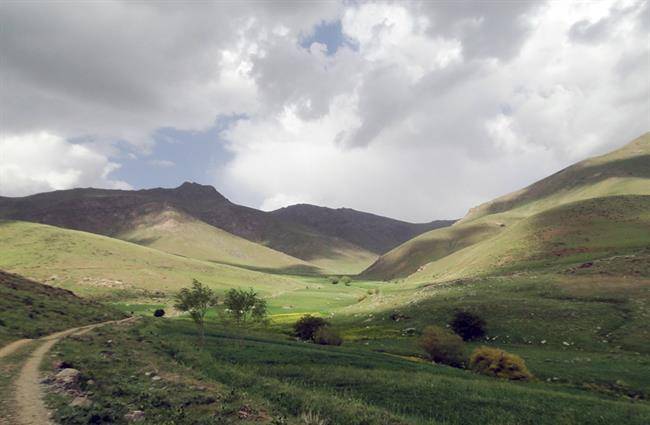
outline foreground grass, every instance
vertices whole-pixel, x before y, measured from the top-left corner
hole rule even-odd
[[[82,387],[88,390],[87,381],[92,378],[92,407],[71,408],[63,395],[54,396],[51,401],[57,408],[58,420],[67,423],[124,423],[123,414],[135,409],[145,411],[147,423],[230,423],[252,419],[268,423],[303,423],[308,412],[330,424],[577,424],[646,423],[650,418],[650,406],[645,402],[620,401],[608,396],[543,382],[523,383],[502,382],[457,369],[411,361],[371,351],[363,347],[324,347],[293,341],[285,336],[227,328],[220,325],[209,326],[205,349],[197,349],[195,327],[185,320],[150,320],[135,326],[128,331],[108,327],[77,339],[68,339],[57,346],[58,357],[71,363],[83,373]],[[154,381],[145,372],[152,372],[163,379]],[[255,413],[242,419],[241,409]]]

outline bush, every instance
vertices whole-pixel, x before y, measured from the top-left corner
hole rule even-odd
[[[351,280],[351,278],[347,276],[344,276],[339,280],[347,286],[350,286]]]
[[[512,380],[528,380],[534,377],[527,368],[523,359],[518,356],[496,348],[482,346],[474,350],[470,357],[469,366],[475,372],[494,377]]]
[[[165,313],[164,309],[156,309],[154,312],[154,317],[162,317],[166,314]]]
[[[339,283],[339,278],[335,276],[331,276],[329,277],[330,283],[335,284],[335,285]]]
[[[443,363],[450,366],[459,367],[465,363],[465,345],[460,337],[438,326],[427,326],[422,333],[420,340],[420,346],[425,351],[431,360],[437,363]]]
[[[458,311],[452,320],[449,324],[456,334],[460,335],[465,341],[468,341],[483,337],[486,333],[486,328],[485,330],[486,322],[480,317],[472,313],[463,311]]]
[[[464,343],[460,337],[438,326],[426,326],[420,339],[420,346],[428,355],[431,360],[437,363],[441,363],[456,367],[462,366],[465,362],[464,351]]]
[[[312,340],[316,332],[329,324],[326,320],[322,318],[309,315],[305,315],[298,320],[293,326],[294,330],[294,335],[302,340]]]
[[[339,346],[343,344],[343,340],[339,333],[330,327],[328,326],[321,327],[314,333],[313,340],[315,343],[323,345],[330,345]]]

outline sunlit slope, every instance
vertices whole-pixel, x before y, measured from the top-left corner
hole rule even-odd
[[[119,233],[117,238],[153,248],[158,250],[191,258],[253,268],[287,272],[318,272],[318,268],[304,261],[237,236],[193,218],[186,214],[170,208],[139,217],[132,223],[132,229]]]
[[[407,279],[412,282],[430,282],[485,275],[509,273],[519,271],[535,272],[535,270],[554,268],[559,272],[569,273],[577,267],[591,267],[594,261],[619,256],[638,257],[646,262],[650,251],[650,196],[628,195],[584,200],[556,207],[527,218],[507,227],[499,234],[426,265]],[[640,265],[636,271],[632,264],[630,274],[642,273]]]
[[[650,133],[647,133],[619,149],[607,154],[582,161],[556,173],[521,190],[501,197],[472,209],[460,222],[469,222],[486,215],[515,210],[519,215],[530,215],[558,205],[585,199],[616,195],[638,194],[650,196]]]
[[[405,243],[382,256],[368,269],[361,274],[365,277],[385,280],[406,277],[426,264],[440,259],[459,250],[501,234],[520,221],[550,209],[583,200],[625,195],[650,195],[650,134],[645,134],[622,148],[609,154],[583,161],[557,173],[526,188],[482,205],[473,209],[461,220],[448,228],[434,230],[423,234]]]
[[[103,236],[28,222],[0,221],[0,268],[12,272],[57,286],[63,287],[84,295],[103,295],[136,294],[144,291],[160,291],[166,293],[177,290],[190,284],[194,277],[218,290],[234,287],[254,287],[266,294],[272,294],[303,286],[296,281],[283,277],[216,263],[182,257],[123,241]]]
[[[456,251],[472,245],[499,232],[500,224],[491,222],[483,222],[460,225],[434,230],[421,235],[401,245],[382,256],[366,270],[362,274],[363,278],[387,280],[407,276],[417,271],[422,265],[444,257]]]

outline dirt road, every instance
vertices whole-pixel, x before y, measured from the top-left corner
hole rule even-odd
[[[118,321],[110,321],[69,329],[35,340],[20,340],[0,349],[0,359],[9,355],[30,342],[35,342],[36,347],[26,359],[23,364],[20,373],[12,385],[15,413],[10,417],[0,417],[0,423],[10,425],[51,425],[50,414],[43,401],[43,389],[39,369],[46,353],[61,339],[73,335],[81,335],[95,328],[113,323],[118,323],[135,320],[135,318],[128,318]]]

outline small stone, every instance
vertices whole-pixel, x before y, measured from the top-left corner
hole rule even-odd
[[[159,376],[154,376],[150,379],[152,379],[152,381],[160,381],[162,378]]]
[[[89,407],[92,405],[92,401],[90,400],[86,397],[82,396],[77,396],[79,397],[75,397],[69,405],[72,407],[83,407],[81,408]]]
[[[140,422],[144,421],[145,417],[145,413],[144,412],[139,410],[136,410],[125,414],[124,419],[128,422]]]
[[[95,381],[91,379],[90,379],[85,383],[89,386],[91,386],[95,384]]]

